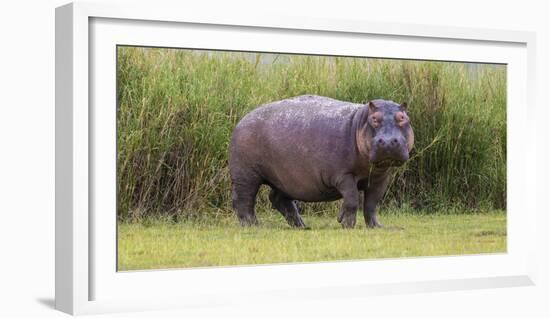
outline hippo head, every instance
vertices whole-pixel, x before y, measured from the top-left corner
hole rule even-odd
[[[406,162],[409,158],[409,153],[414,145],[414,135],[406,111],[407,107],[407,103],[397,104],[392,101],[382,100],[375,100],[368,102],[362,122],[359,128],[358,145],[362,152],[367,156],[370,163],[380,167],[399,166]]]

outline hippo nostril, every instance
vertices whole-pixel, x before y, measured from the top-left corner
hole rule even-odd
[[[397,138],[393,138],[391,142],[392,142],[393,146],[394,145],[398,144],[398,139]]]
[[[384,145],[385,143],[383,139],[378,139],[377,143],[380,145]]]

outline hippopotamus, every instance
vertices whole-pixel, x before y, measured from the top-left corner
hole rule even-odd
[[[232,205],[241,225],[246,226],[258,224],[254,209],[257,194],[261,184],[271,187],[269,195],[272,207],[280,212],[291,227],[306,228],[295,201],[308,202],[324,202],[344,199],[336,219],[344,228],[354,228],[360,192],[364,195],[363,213],[366,224],[369,228],[382,226],[377,219],[375,208],[385,193],[392,167],[403,165],[407,161],[414,142],[414,136],[407,112],[407,103],[399,104],[389,100],[378,99],[362,104],[347,102],[320,96],[304,95],[273,102],[259,106],[244,116],[234,128],[229,147],[229,169],[232,186]]]

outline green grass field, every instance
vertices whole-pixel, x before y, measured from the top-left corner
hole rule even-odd
[[[190,220],[177,222],[149,219],[145,222],[133,223],[120,222],[118,226],[118,271],[149,269],[242,265],[367,259],[488,253],[506,252],[506,214],[499,209],[480,213],[457,214],[444,211],[427,214],[412,213],[395,210],[382,214],[380,219],[386,227],[378,229],[366,229],[361,215],[358,215],[358,226],[352,230],[343,230],[333,216],[323,215],[304,216],[304,220],[311,230],[301,230],[291,229],[279,214],[273,211],[264,211],[258,215],[261,223],[260,227],[241,228],[233,217],[219,217],[214,219]]]

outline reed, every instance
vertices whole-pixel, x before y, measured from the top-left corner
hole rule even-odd
[[[199,51],[168,49],[119,47],[117,57],[117,190],[117,212],[120,220],[140,220],[149,216],[165,215],[176,218],[188,218],[200,215],[226,216],[231,213],[230,183],[227,165],[227,150],[232,129],[245,114],[263,103],[303,94],[316,94],[359,103],[372,99],[381,98],[407,102],[416,142],[409,162],[395,171],[382,207],[404,207],[425,212],[443,209],[458,212],[466,210],[506,208],[506,72],[505,66],[457,63],[318,56]],[[333,213],[339,203],[302,205],[303,213]],[[258,197],[259,208],[269,207],[265,188]]]

